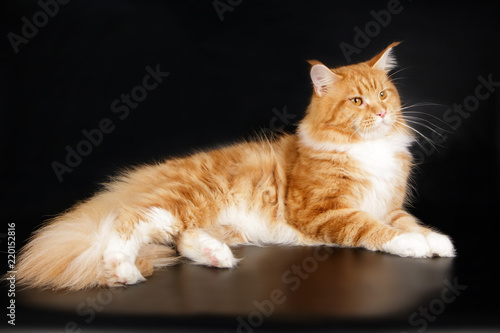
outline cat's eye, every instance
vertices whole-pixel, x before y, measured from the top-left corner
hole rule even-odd
[[[380,90],[379,96],[381,100],[385,100],[386,99],[388,95],[386,90],[382,90],[381,92]]]
[[[353,104],[357,106],[361,106],[363,103],[363,101],[361,97],[353,97],[355,98],[350,98],[350,100]]]

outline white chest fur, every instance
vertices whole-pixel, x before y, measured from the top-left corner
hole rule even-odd
[[[388,206],[392,200],[395,192],[396,180],[404,173],[402,161],[396,156],[401,153],[409,153],[408,148],[412,142],[412,138],[406,135],[399,134],[387,136],[377,139],[364,141],[359,143],[343,144],[339,144],[331,142],[320,142],[316,141],[309,136],[306,130],[300,129],[299,134],[302,143],[312,148],[320,151],[343,152],[347,153],[349,157],[355,160],[361,169],[367,175],[370,185],[363,193],[359,203],[359,209],[364,211],[379,219],[383,220],[388,212]]]
[[[395,189],[397,182],[403,175],[403,163],[397,155],[403,152],[408,152],[407,147],[410,141],[405,137],[386,137],[379,139],[353,144],[345,150],[349,156],[358,162],[360,167],[367,175],[370,185],[363,193],[359,208],[380,219],[384,219],[388,211],[388,207],[392,201],[395,194]]]

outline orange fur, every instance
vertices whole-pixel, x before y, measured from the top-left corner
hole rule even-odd
[[[181,235],[200,237],[198,232],[185,233],[202,229],[213,244],[219,241],[232,245],[270,242],[300,244],[334,244],[367,248],[371,250],[385,250],[388,242],[407,232],[431,233],[429,229],[419,225],[416,219],[402,209],[407,199],[407,184],[411,166],[411,156],[407,149],[408,141],[390,157],[396,167],[389,176],[373,174],[356,157],[350,147],[395,136],[410,138],[402,116],[399,95],[383,66],[394,44],[369,61],[326,71],[318,61],[311,62],[316,73],[312,74],[315,90],[305,117],[300,123],[297,134],[286,134],[276,139],[242,143],[216,150],[197,153],[189,157],[170,159],[158,164],[143,166],[127,171],[108,184],[103,191],[42,227],[21,252],[17,269],[19,283],[39,287],[76,289],[125,283],[114,270],[120,261],[104,267],[103,260],[111,233],[116,233],[123,242],[135,242],[141,246],[133,262],[144,276],[152,274],[154,267],[170,265],[173,252],[166,247],[182,240]],[[152,206],[161,212],[157,226],[144,227],[151,219]],[[353,97],[362,97],[368,101],[363,107],[355,106]],[[391,123],[378,126],[382,113]],[[373,193],[378,187],[386,189],[383,193]],[[387,98],[381,101],[381,90],[386,93]],[[241,215],[241,220],[234,221],[236,212]],[[192,245],[185,245],[187,251],[194,251]],[[212,255],[210,260],[217,264],[218,259]]]

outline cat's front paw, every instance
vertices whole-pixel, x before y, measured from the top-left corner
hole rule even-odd
[[[130,285],[138,283],[146,280],[142,275],[135,264],[132,262],[130,257],[122,253],[118,252],[113,252],[115,253],[110,253],[105,256],[103,261],[105,274],[106,284],[111,287],[123,285]]]
[[[404,257],[412,257],[419,258],[428,257],[432,256],[431,250],[429,246],[425,236],[419,233],[405,233],[395,237],[386,243],[382,246],[382,250],[386,252]]]
[[[456,253],[455,254],[455,249],[449,237],[445,235],[433,232],[426,236],[426,238],[430,248],[432,254],[437,256],[444,257],[455,257]]]

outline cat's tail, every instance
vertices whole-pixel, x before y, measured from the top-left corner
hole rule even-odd
[[[77,205],[67,212],[53,219],[35,232],[29,241],[21,250],[17,257],[16,272],[16,283],[21,286],[57,289],[77,290],[107,285],[107,280],[103,273],[102,257],[112,233],[113,226],[117,215],[117,206],[111,192],[103,192],[90,199]],[[161,245],[150,244],[142,247],[136,260],[136,265],[143,276],[151,275],[155,266],[165,266],[173,263],[174,249]]]

